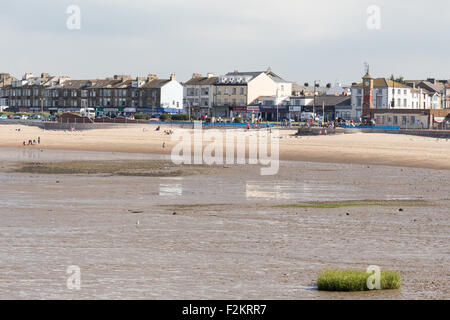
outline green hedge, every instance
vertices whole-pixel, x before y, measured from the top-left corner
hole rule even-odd
[[[148,120],[149,118],[150,117],[146,114],[140,113],[135,113],[134,116],[135,119],[138,120]]]
[[[173,114],[175,115],[171,115],[171,119],[175,121],[188,121],[189,119],[189,115],[187,114]]]

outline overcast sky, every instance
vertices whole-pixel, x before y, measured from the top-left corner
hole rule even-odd
[[[163,78],[175,72],[179,81],[187,81],[193,72],[223,74],[236,69],[240,71],[264,70],[268,67],[287,80],[300,83],[320,80],[324,83],[337,81],[349,84],[360,80],[364,70],[363,63],[368,62],[371,66],[371,73],[377,77],[387,77],[391,74],[402,75],[411,80],[432,77],[450,79],[450,0],[425,1],[421,0],[339,0],[230,0],[224,1],[186,0],[15,0],[0,2],[0,72],[6,72],[18,77],[27,71],[36,74],[47,72],[53,75],[68,75],[76,79],[104,77],[116,74],[145,75],[152,72]],[[81,9],[81,29],[69,30],[65,24],[68,18],[67,7],[74,4]],[[367,8],[376,4],[381,10],[381,29],[371,31],[367,26],[368,15]]]

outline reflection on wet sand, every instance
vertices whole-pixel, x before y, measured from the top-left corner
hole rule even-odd
[[[166,197],[173,197],[182,196],[183,192],[183,187],[181,181],[184,179],[181,177],[171,177],[169,178],[161,178],[161,181],[159,185],[159,196]]]
[[[300,183],[295,181],[248,181],[246,184],[246,199],[258,198],[261,199],[284,200],[309,201],[316,201],[342,199],[352,200],[352,196],[349,196],[349,192],[355,192],[359,191],[358,188],[331,184]]]

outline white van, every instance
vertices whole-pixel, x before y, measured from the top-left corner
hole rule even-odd
[[[80,112],[81,116],[85,116],[90,118],[94,118],[95,116],[95,109],[93,108],[84,108],[80,109]]]

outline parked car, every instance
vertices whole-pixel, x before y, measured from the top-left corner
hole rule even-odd
[[[9,118],[5,115],[1,115],[0,118],[0,120],[6,120]]]

